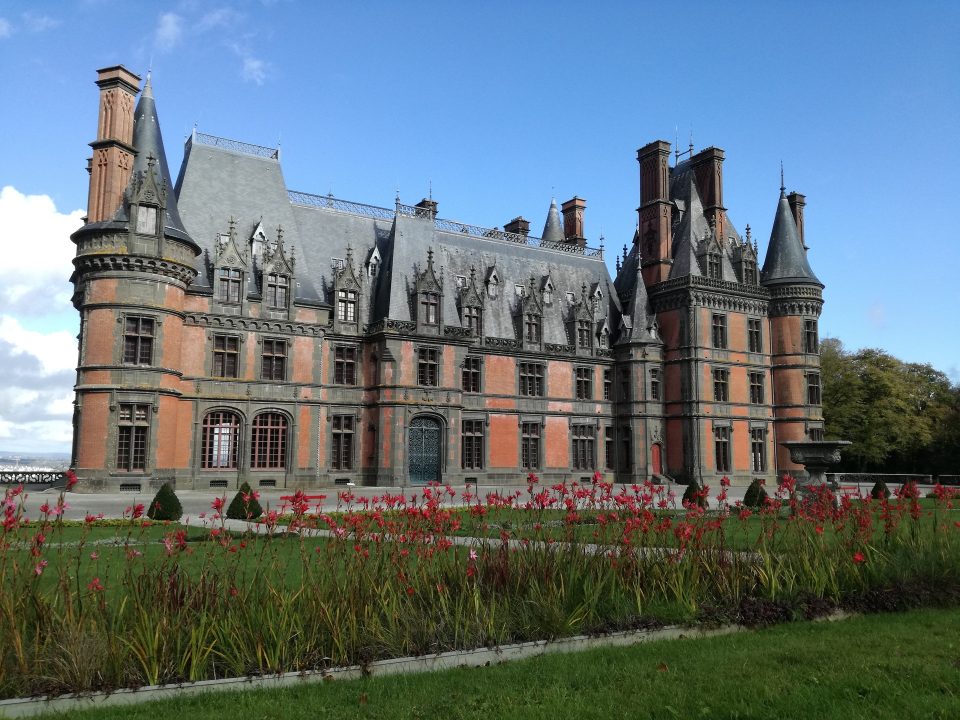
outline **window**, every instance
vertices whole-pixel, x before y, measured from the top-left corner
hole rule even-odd
[[[481,375],[482,371],[481,358],[478,356],[467,356],[464,361],[462,372],[462,388],[464,392],[473,393],[479,393],[481,390]]]
[[[463,469],[478,470],[483,468],[484,442],[484,424],[482,420],[463,420],[462,425],[462,444],[461,463]]]
[[[759,353],[762,352],[762,327],[760,319],[752,318],[748,320],[748,346],[749,352]]]
[[[764,404],[764,373],[760,372],[749,372],[749,382],[750,404]]]
[[[743,263],[743,280],[744,284],[753,285],[757,285],[757,269],[756,262],[751,260],[745,260]]]
[[[624,368],[620,370],[619,379],[619,401],[626,401],[630,400],[631,392],[630,375],[630,371]]]
[[[261,380],[281,381],[285,380],[285,374],[287,347],[287,341],[279,339],[264,339],[262,342],[262,351]]]
[[[730,462],[730,427],[726,426],[714,427],[715,451],[716,472],[729,472],[731,467]]]
[[[357,323],[357,292],[354,290],[338,290],[337,297],[337,318],[340,322]]]
[[[807,405],[821,405],[821,394],[820,375],[817,373],[809,373],[807,376]]]
[[[341,385],[356,385],[357,348],[350,346],[339,346],[334,348],[334,384]]]
[[[817,426],[809,428],[808,434],[810,441],[822,441],[824,438],[824,431],[823,427]]]
[[[152,353],[155,328],[155,319],[137,316],[126,316],[124,327],[123,364],[148,365],[152,364]]]
[[[620,466],[621,472],[631,472],[633,468],[632,441],[630,427],[622,427],[620,433],[620,447],[621,451]]]
[[[234,469],[238,468],[240,419],[237,414],[227,411],[214,411],[209,413],[204,417],[203,424],[201,450],[202,454],[201,465],[204,469]]]
[[[146,466],[146,454],[149,429],[149,406],[145,404],[131,404],[123,403],[119,405],[117,451],[117,470],[130,471],[144,470]]]
[[[439,322],[439,295],[436,293],[422,293],[420,301],[421,316],[420,319],[422,323],[430,325],[437,325]]]
[[[252,424],[251,447],[251,469],[283,469],[286,465],[287,427],[287,420],[285,416],[279,413],[271,413],[267,412],[256,416]]]
[[[541,335],[541,317],[535,314],[526,314],[525,319],[524,332],[526,341],[532,343],[539,343]]]
[[[707,259],[707,274],[708,278],[720,280],[722,277],[722,267],[720,255],[716,253],[709,253]]]
[[[751,465],[753,472],[759,473],[766,472],[765,428],[751,428]]]
[[[540,423],[521,423],[521,461],[523,469],[536,469],[540,467],[540,439],[541,427]]]
[[[575,369],[575,398],[582,400],[587,400],[592,399],[592,376],[593,372],[592,368],[586,367],[579,367]]]
[[[418,384],[422,386],[437,386],[438,382],[439,354],[437,348],[427,347],[422,347],[418,349]]]
[[[605,431],[605,469],[612,471],[615,469],[615,432],[613,426],[606,426]]]
[[[714,314],[712,317],[712,344],[715,349],[727,349],[727,330],[726,315]]]
[[[612,369],[603,369],[603,400],[612,400]]]
[[[817,320],[804,320],[804,352],[810,354],[817,354],[819,351],[819,346],[817,324]]]
[[[478,336],[482,334],[482,314],[480,308],[474,307],[465,307],[463,310],[464,319],[467,328],[469,328],[473,334]]]
[[[724,402],[728,401],[728,391],[729,371],[724,368],[715,368],[713,372],[714,396],[714,400],[720,402]]]
[[[140,205],[137,209],[136,233],[154,235],[157,233],[157,207]]]
[[[653,401],[661,401],[661,372],[659,368],[650,368],[650,399]]]
[[[274,273],[268,274],[266,286],[266,301],[268,306],[276,308],[286,308],[288,304],[289,278],[285,275]]]
[[[235,378],[239,377],[239,349],[240,341],[238,336],[215,334],[214,339],[213,364],[212,373],[213,377]]]
[[[591,322],[587,320],[579,320],[577,323],[577,347],[583,349],[589,349],[591,346]]]
[[[544,367],[542,364],[521,362],[519,365],[519,394],[526,396],[543,396],[544,392],[543,380],[544,376]]]
[[[594,469],[594,455],[595,429],[593,425],[576,424],[571,427],[572,443],[572,468],[578,470],[589,470]]]
[[[332,423],[331,470],[349,470],[353,468],[355,425],[356,420],[354,416],[346,415],[333,415]]]
[[[218,298],[221,302],[232,303],[239,303],[241,300],[241,293],[243,274],[241,270],[229,268],[221,268],[219,272],[218,294]]]

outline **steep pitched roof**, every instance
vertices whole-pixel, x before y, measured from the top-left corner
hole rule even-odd
[[[812,270],[807,259],[806,252],[800,239],[798,230],[785,193],[785,188],[781,187],[781,191],[771,236],[761,274],[761,285],[773,285],[791,283],[809,283],[823,286]]]
[[[544,241],[555,242],[563,242],[565,238],[563,226],[555,199],[552,199],[543,231],[542,238]]]

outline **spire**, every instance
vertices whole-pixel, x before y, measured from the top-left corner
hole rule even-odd
[[[179,216],[174,188],[168,166],[152,90],[152,82],[149,75],[134,114],[133,145],[137,152],[133,166],[132,179],[136,179],[141,172],[144,178],[151,172],[159,171],[156,180],[158,185],[166,185],[166,205],[164,223],[164,232],[175,237],[192,242]]]
[[[815,275],[809,265],[786,194],[782,186],[774,223],[761,275],[761,285],[772,285],[794,283],[803,283],[823,285]]]
[[[145,83],[144,87],[142,91],[142,96],[148,98],[153,99],[152,82],[152,70],[149,70],[147,74]]]
[[[542,236],[542,241],[562,243],[565,239],[563,227],[555,198],[552,199]]]

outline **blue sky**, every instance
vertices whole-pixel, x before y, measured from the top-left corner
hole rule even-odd
[[[0,361],[18,369],[0,394],[0,450],[15,443],[68,448],[70,391],[78,320],[69,302],[69,232],[87,203],[86,157],[97,126],[96,68],[121,63],[143,75],[150,66],[170,164],[179,167],[183,139],[193,129],[257,144],[282,146],[284,175],[290,188],[389,206],[398,188],[404,202],[416,202],[432,188],[441,216],[495,227],[522,213],[539,235],[551,196],[587,198],[586,229],[592,246],[603,233],[609,258],[633,237],[639,193],[635,150],[655,138],[726,150],[724,199],[730,216],[741,232],[749,222],[763,252],[774,217],[782,160],[788,189],[807,194],[806,229],[812,267],[827,287],[820,334],[841,338],[849,348],[880,347],[908,361],[928,362],[960,381],[957,274],[960,262],[954,219],[960,163],[960,3],[823,3],[457,3],[137,2],[106,0],[37,3],[0,0],[0,136],[3,146],[0,174],[0,240],[9,261],[0,273]]]

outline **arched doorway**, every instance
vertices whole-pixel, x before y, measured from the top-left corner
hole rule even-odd
[[[663,475],[662,460],[662,446],[658,443],[656,443],[651,446],[650,461],[651,471],[653,475]]]
[[[439,482],[441,478],[441,459],[442,445],[441,424],[437,419],[427,416],[417,416],[412,421],[409,428],[408,441],[408,475],[410,484],[422,485],[434,481]]]

